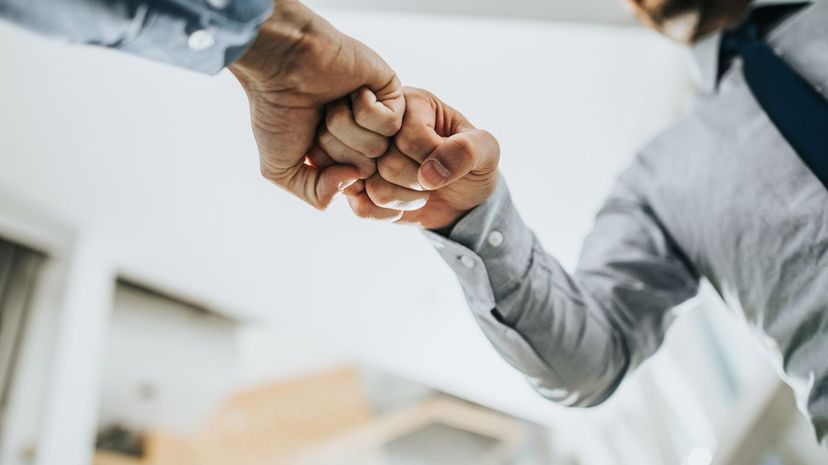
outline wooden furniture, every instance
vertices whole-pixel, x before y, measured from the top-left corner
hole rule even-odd
[[[360,383],[358,371],[354,369],[343,369],[300,380],[243,392],[226,401],[201,429],[190,437],[151,432],[145,436],[144,458],[128,458],[106,452],[96,453],[94,465],[340,465],[352,463],[354,458],[365,464],[369,457],[374,457],[370,463],[383,464],[381,449],[393,441],[427,427],[438,425],[490,438],[494,444],[477,463],[481,465],[504,463],[526,439],[526,426],[520,421],[472,404],[439,394],[406,407],[375,416]]]
[[[105,452],[96,453],[94,465],[261,465],[282,463],[312,445],[332,438],[345,432],[368,424],[372,418],[368,402],[363,396],[356,369],[344,369],[295,381],[242,392],[227,400],[198,432],[189,437],[161,432],[148,432],[144,441],[144,457],[136,459]]]

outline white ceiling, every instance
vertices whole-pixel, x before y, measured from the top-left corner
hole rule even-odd
[[[427,13],[476,15],[500,17],[525,18],[543,20],[590,22],[620,24],[632,24],[633,19],[621,0],[445,0],[308,0],[309,5],[325,7],[373,9],[404,11]]]

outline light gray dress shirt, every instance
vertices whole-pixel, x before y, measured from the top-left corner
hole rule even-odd
[[[242,56],[256,38],[260,26],[273,10],[273,0],[0,0],[0,17],[33,31],[77,43],[104,46],[158,61],[206,73],[216,73]]]
[[[692,115],[651,142],[620,177],[615,188],[599,212],[573,275],[546,253],[516,211],[503,180],[490,200],[468,214],[454,229],[448,239],[427,232],[445,261],[456,273],[474,315],[491,342],[508,362],[524,373],[541,395],[565,405],[590,406],[602,402],[615,390],[625,375],[657,350],[670,323],[672,308],[696,295],[701,277],[707,278],[728,303],[777,344],[786,374],[795,381],[821,442],[828,445],[828,192],[797,156],[757,104],[744,81],[738,60],[711,92],[702,95]],[[828,1],[816,2],[783,21],[767,39],[799,73],[815,85],[828,89]],[[707,59],[702,75],[714,80],[716,59]],[[715,58],[718,46],[700,43],[699,51]]]

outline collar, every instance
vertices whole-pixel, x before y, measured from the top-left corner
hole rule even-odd
[[[722,32],[716,32],[705,37],[695,43],[692,47],[692,53],[694,65],[692,68],[693,76],[700,92],[704,94],[712,94],[716,92],[719,63],[719,52],[722,35]]]
[[[719,53],[722,35],[722,32],[716,32],[705,37],[695,43],[691,48],[694,65],[692,68],[694,79],[700,91],[704,94],[712,94],[716,92],[718,82],[719,60]],[[752,7],[763,5],[800,3],[803,0],[756,0],[752,3]]]

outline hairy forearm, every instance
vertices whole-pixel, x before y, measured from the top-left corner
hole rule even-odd
[[[242,57],[229,67],[235,72],[250,76],[258,81],[276,77],[272,75],[262,75],[263,69],[272,74],[289,68],[291,56],[299,55],[299,48],[307,46],[307,37],[321,19],[312,11],[296,0],[284,0],[279,2],[278,7],[274,9],[273,14],[262,24],[257,37],[253,44]],[[274,71],[274,63],[279,65]]]

